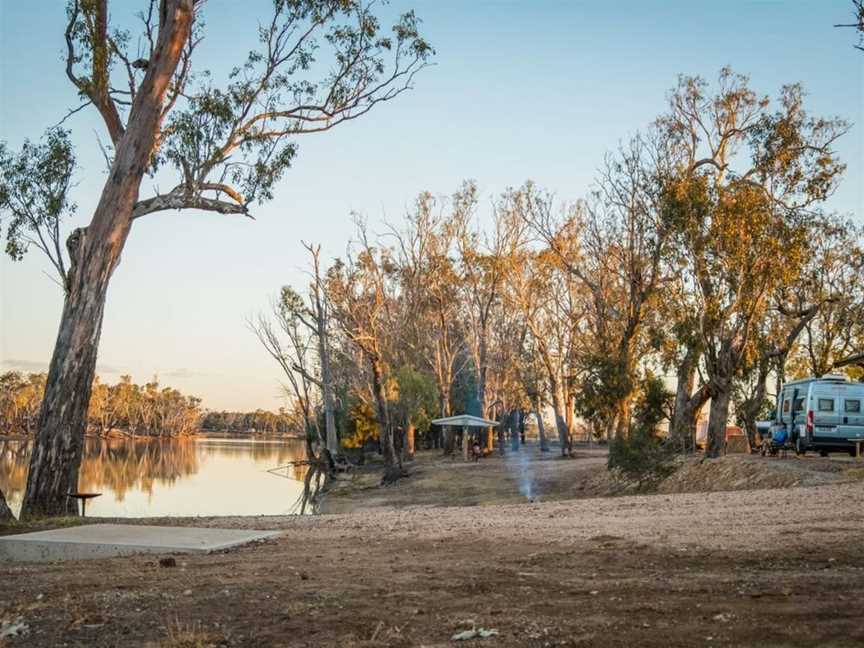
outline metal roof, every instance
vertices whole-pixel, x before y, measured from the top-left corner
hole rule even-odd
[[[431,423],[435,425],[461,427],[478,427],[482,428],[498,426],[498,422],[471,415],[465,414],[432,420]]]
[[[838,374],[826,374],[817,377],[813,376],[790,381],[783,384],[783,388],[790,386],[807,384],[818,381],[825,382],[852,382],[847,376]]]

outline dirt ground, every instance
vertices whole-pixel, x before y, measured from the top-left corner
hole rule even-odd
[[[550,485],[572,473],[586,473],[582,490],[572,485],[571,494],[599,486],[591,474],[605,459],[589,453],[580,460],[542,460],[533,465],[540,502],[530,503],[520,489],[525,481],[516,477],[495,495],[492,461],[470,469],[431,460],[403,485],[359,494],[349,485],[337,500],[378,501],[357,513],[294,517],[170,519],[139,522],[282,529],[281,537],[227,552],[203,556],[177,556],[175,567],[161,567],[156,556],[46,564],[0,564],[0,624],[21,623],[29,630],[25,637],[4,639],[9,646],[459,646],[450,637],[473,627],[497,630],[495,637],[464,641],[465,646],[864,646],[864,485],[850,463],[813,459],[761,464],[767,474],[791,472],[799,486],[716,492],[680,493],[555,500]],[[734,457],[710,464],[735,475],[755,470],[750,457]],[[460,506],[411,505],[410,489],[426,492],[426,502],[436,504],[461,493]],[[451,476],[444,491],[430,479],[441,469]],[[458,488],[468,474],[476,490]],[[693,462],[681,471],[705,470],[705,465]]]
[[[574,459],[562,459],[557,452],[539,453],[534,446],[527,446],[519,454],[508,452],[504,459],[496,453],[476,463],[441,456],[441,451],[421,451],[409,465],[410,476],[394,487],[378,488],[381,471],[377,464],[356,470],[349,481],[338,480],[333,483],[323,503],[322,513],[347,513],[387,506],[399,507],[416,505],[435,506],[479,506],[522,503],[530,496],[543,501],[607,495],[614,489],[606,469],[606,451],[599,448],[576,450]]]
[[[504,458],[494,453],[475,464],[441,456],[440,451],[421,451],[410,465],[410,477],[394,487],[379,488],[381,469],[376,465],[357,470],[350,479],[334,481],[320,509],[324,513],[343,513],[371,510],[382,507],[431,506],[480,506],[522,503],[529,499],[544,502],[642,493],[638,485],[612,479],[607,468],[607,451],[601,447],[576,447],[573,459],[562,459],[558,452],[540,453],[532,444],[519,453],[508,452]],[[680,468],[655,488],[658,493],[701,492],[824,485],[864,479],[864,462],[856,461],[844,454],[823,458],[810,455],[800,458],[790,453],[786,458],[741,454],[731,454],[717,460],[702,460],[701,455],[679,458]]]

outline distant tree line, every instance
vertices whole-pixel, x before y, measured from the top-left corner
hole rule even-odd
[[[105,436],[114,433],[139,436],[177,437],[198,432],[201,415],[200,399],[185,395],[172,387],[161,387],[156,379],[142,385],[134,384],[129,376],[122,376],[116,384],[103,383],[97,375],[92,388],[92,393],[87,415],[87,433]],[[0,375],[0,433],[18,433],[29,434],[34,431],[46,383],[46,373],[24,374],[15,370]]]
[[[296,418],[281,407],[278,413],[260,409],[249,412],[208,411],[203,414],[200,426],[202,431],[209,432],[221,432],[244,433],[253,432],[280,435],[303,435],[303,427],[298,427]]]
[[[30,435],[35,429],[45,385],[45,373],[39,373],[25,374],[15,371],[0,374],[0,433],[7,433],[12,431]]]
[[[161,437],[177,437],[196,433],[200,431],[211,432],[263,433],[285,435],[303,435],[303,427],[291,413],[283,409],[273,412],[260,409],[250,412],[202,411],[200,398],[185,395],[172,387],[162,387],[156,378],[142,385],[135,384],[129,376],[122,376],[116,384],[103,383],[98,375],[94,382],[87,418],[87,430],[89,434],[107,436],[113,432],[127,435]],[[34,433],[46,381],[46,374],[10,371],[0,375],[0,434],[15,433],[29,435]]]

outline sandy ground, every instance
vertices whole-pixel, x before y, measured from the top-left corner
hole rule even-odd
[[[375,465],[357,471],[350,480],[341,480],[334,482],[323,503],[322,513],[358,512],[386,507],[399,508],[418,505],[447,506],[479,506],[524,503],[528,498],[544,502],[633,494],[639,491],[638,484],[615,481],[606,469],[607,451],[603,448],[576,447],[573,459],[562,459],[557,452],[540,453],[535,446],[528,445],[519,453],[508,452],[504,458],[494,454],[475,464],[442,457],[439,451],[423,451],[410,464],[410,477],[393,488],[379,488],[381,469]],[[678,458],[682,468],[655,488],[659,493],[699,492],[824,485],[864,479],[864,463],[838,453],[826,459],[810,455],[800,459],[790,452],[787,458],[764,458],[758,455],[731,454],[718,460],[703,460],[699,457]]]
[[[530,497],[546,500],[572,499],[585,496],[608,495],[613,489],[606,468],[606,450],[597,448],[581,448],[575,454],[575,459],[562,459],[557,452],[540,453],[535,446],[526,446],[521,453],[508,452],[503,458],[496,453],[476,463],[441,456],[440,451],[422,451],[408,464],[410,476],[395,487],[379,488],[381,469],[375,464],[356,470],[349,481],[338,480],[332,484],[323,503],[322,513],[356,512],[384,507],[400,507],[416,505],[443,506],[479,506],[522,503]]]
[[[78,563],[0,565],[0,622],[26,624],[28,635],[4,640],[11,646],[276,646],[459,646],[450,637],[475,626],[498,631],[494,637],[464,642],[473,646],[864,646],[864,482],[826,478],[824,485],[722,492],[680,493],[552,501],[454,507],[395,505],[363,509],[360,513],[297,517],[174,519],[163,523],[282,529],[281,537],[225,553],[206,556],[176,556],[176,567],[161,567],[153,556]],[[806,485],[808,472],[845,474],[848,467],[821,469],[800,462],[776,470],[794,472]],[[378,490],[398,498],[399,488]],[[733,461],[752,470],[748,458]]]

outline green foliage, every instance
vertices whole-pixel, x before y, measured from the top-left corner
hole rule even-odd
[[[393,411],[397,419],[405,423],[412,423],[419,433],[424,433],[428,430],[431,420],[436,417],[437,399],[437,390],[434,378],[431,374],[422,372],[409,365],[404,365],[396,372],[396,380],[398,387],[398,397],[394,405]]]
[[[68,197],[69,189],[76,166],[74,152],[67,132],[61,129],[48,130],[39,143],[26,140],[18,153],[11,152],[5,143],[0,142],[0,225],[6,220],[6,252],[13,260],[21,260],[31,244],[36,246],[48,256],[63,280],[65,276],[65,266],[60,245],[60,223],[75,213],[76,206]]]
[[[621,399],[632,392],[632,379],[616,359],[609,356],[596,353],[586,353],[583,362],[585,376],[582,382],[577,388],[575,404],[577,412],[582,416],[589,419],[610,417],[612,412]]]
[[[281,0],[274,3],[274,18],[259,29],[259,48],[250,51],[245,61],[232,69],[224,86],[218,88],[208,71],[194,76],[195,85],[184,92],[185,104],[172,113],[164,129],[168,135],[153,166],[167,163],[183,173],[185,184],[207,188],[208,178],[213,178],[211,190],[223,191],[215,185],[230,185],[245,205],[271,200],[276,183],[290,167],[298,151],[295,136],[321,132],[365,114],[376,103],[389,100],[409,87],[412,76],[434,52],[428,42],[418,33],[419,21],[412,12],[401,15],[387,34],[374,13],[375,3],[361,0]],[[320,78],[323,69],[330,71]]]
[[[640,393],[634,408],[634,422],[636,429],[641,429],[656,437],[658,427],[661,421],[670,417],[674,394],[667,389],[663,379],[648,371],[640,386]]]
[[[639,482],[640,486],[651,487],[669,475],[674,471],[674,450],[657,435],[657,427],[662,420],[668,416],[673,394],[667,390],[662,380],[649,373],[642,382],[639,398],[634,409],[634,423],[629,437],[612,439],[609,446],[608,468],[618,473],[627,479]]]
[[[642,429],[635,429],[628,438],[614,438],[609,445],[608,468],[618,473],[627,479],[637,481],[641,486],[650,487],[655,485],[674,472],[674,453],[672,449],[654,436]]]
[[[347,427],[347,433],[341,438],[341,446],[353,449],[362,448],[367,441],[378,439],[379,435],[379,431],[377,419],[374,410],[370,404],[358,401],[355,401],[349,411],[349,423]]]

